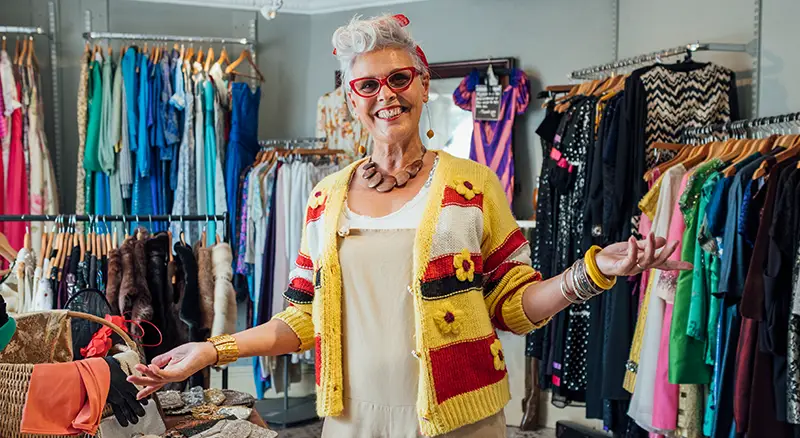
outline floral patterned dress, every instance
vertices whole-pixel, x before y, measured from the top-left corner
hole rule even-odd
[[[372,139],[370,135],[360,122],[351,115],[345,99],[344,91],[340,87],[335,90],[322,96],[318,101],[316,135],[320,137],[326,137],[325,147],[331,149],[341,149],[345,151],[347,164],[360,158],[359,149],[363,146],[368,152],[372,148]]]

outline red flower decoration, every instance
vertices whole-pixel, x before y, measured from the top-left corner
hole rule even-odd
[[[100,357],[104,357],[113,344],[111,338],[114,332],[110,327],[102,326],[92,337],[87,346],[80,349],[81,355],[85,358]],[[106,315],[105,320],[110,322],[120,328],[127,333],[124,318],[120,316]]]

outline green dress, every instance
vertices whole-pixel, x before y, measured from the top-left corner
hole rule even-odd
[[[669,365],[669,382],[675,384],[706,384],[710,383],[711,369],[704,364],[705,341],[693,338],[686,333],[690,321],[689,316],[693,295],[696,272],[702,268],[702,263],[698,259],[701,251],[697,241],[698,220],[701,204],[701,192],[704,184],[710,175],[722,167],[724,163],[717,158],[699,166],[689,180],[680,201],[685,224],[681,254],[681,260],[694,263],[694,270],[680,272],[678,276],[670,332]]]

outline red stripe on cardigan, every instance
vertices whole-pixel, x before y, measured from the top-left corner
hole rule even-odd
[[[321,371],[322,357],[321,353],[322,349],[321,340],[321,335],[316,335],[315,338],[315,382],[316,386],[320,386],[321,376]]]
[[[495,305],[495,314],[491,320],[494,326],[499,329],[505,331],[510,332],[512,331],[505,323],[502,311],[502,307],[508,299],[512,297],[514,294],[518,293],[520,288],[525,288],[532,282],[536,282],[541,281],[541,273],[537,272],[532,275],[512,291],[503,295]]]
[[[307,256],[299,252],[295,262],[295,263],[297,267],[308,270],[313,270],[313,263],[310,257]]]
[[[321,205],[315,208],[308,207],[306,215],[306,225],[312,222],[314,222],[320,219],[325,209],[325,205]]]
[[[300,291],[304,293],[313,297],[314,295],[314,287],[312,283],[308,280],[304,278],[300,277],[293,277],[289,285],[290,288]]]
[[[485,272],[491,272],[496,269],[521,247],[528,243],[524,235],[520,229],[516,228],[512,233],[507,236],[503,244],[498,247],[493,253],[488,256],[484,264]]]
[[[490,347],[495,340],[497,335],[493,334],[485,338],[454,344],[430,351],[430,357],[432,374],[437,403],[440,404],[449,399],[500,382],[506,375],[506,370],[496,370],[494,366],[494,359]]]
[[[461,195],[453,188],[446,186],[444,192],[442,204],[443,207],[453,205],[464,207],[476,207],[482,210],[483,204],[483,194],[476,194],[471,200],[467,200],[463,195]]]
[[[500,330],[504,331],[509,332],[511,331],[504,321],[502,311],[502,307],[505,302],[515,293],[519,290],[518,286],[512,293],[508,293],[502,296],[495,306],[495,314],[492,320],[493,325]]]
[[[435,281],[436,280],[455,275],[456,269],[454,266],[454,259],[457,254],[447,254],[432,260],[430,260],[423,278],[423,282]],[[471,253],[471,259],[475,265],[474,270],[475,274],[479,274],[483,273],[483,264],[481,255],[478,253]]]

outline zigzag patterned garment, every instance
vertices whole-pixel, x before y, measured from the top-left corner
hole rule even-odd
[[[738,117],[736,92],[734,71],[714,64],[685,63],[687,64],[657,65],[641,75],[641,81],[646,93],[647,117],[645,127],[645,139],[648,146],[656,142],[679,143],[683,130],[692,127],[728,122]],[[652,151],[647,157],[647,167],[651,168],[656,161],[664,161],[663,151],[659,157]]]

